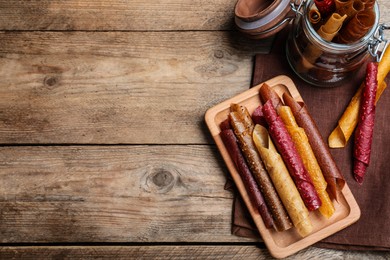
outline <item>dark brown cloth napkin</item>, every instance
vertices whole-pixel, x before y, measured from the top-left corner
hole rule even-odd
[[[376,107],[376,114],[370,166],[364,180],[363,185],[359,185],[352,177],[352,165],[353,135],[349,141],[347,147],[340,149],[331,149],[332,154],[361,209],[361,218],[354,224],[319,242],[316,246],[326,248],[356,250],[390,250],[390,116],[390,86],[384,92]],[[361,68],[347,84],[332,88],[325,88],[313,87],[296,76],[289,66],[285,54],[285,45],[289,28],[281,31],[275,39],[274,46],[269,54],[256,54],[252,82],[253,86],[279,75],[286,75],[291,78],[297,87],[310,112],[326,141],[329,135],[336,125],[340,117],[363,80],[365,73],[365,67]],[[249,214],[238,193],[236,192],[233,208],[233,218],[232,233],[238,236],[261,238]],[[390,82],[387,76],[386,83]]]

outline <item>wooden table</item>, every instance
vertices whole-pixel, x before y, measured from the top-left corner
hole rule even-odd
[[[235,0],[172,0],[150,1],[124,0],[99,1],[85,0],[18,1],[0,0],[0,243],[0,258],[14,257],[33,258],[83,258],[110,257],[115,259],[132,257],[157,258],[256,258],[265,259],[270,257],[264,245],[253,239],[242,238],[231,235],[231,216],[232,194],[224,189],[227,170],[211,138],[204,121],[204,113],[210,107],[247,89],[250,83],[254,54],[269,51],[271,40],[253,41],[244,38],[234,30],[232,17]],[[377,253],[328,250],[310,247],[290,258],[295,259],[318,257],[346,258],[389,257],[389,253]],[[381,0],[382,21],[390,23],[390,2]]]

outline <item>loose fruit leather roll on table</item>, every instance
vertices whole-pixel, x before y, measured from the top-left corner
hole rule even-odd
[[[390,144],[390,125],[389,121],[390,101],[390,92],[385,91],[377,104],[376,113],[376,119],[371,157],[373,158],[367,173],[369,176],[362,187],[354,180],[352,172],[353,159],[352,154],[353,143],[349,142],[344,149],[330,149],[334,159],[350,188],[361,209],[361,217],[358,222],[316,244],[318,247],[349,250],[390,250],[390,226],[388,221],[390,214],[390,176],[387,165],[390,160],[389,148]],[[342,114],[365,77],[365,66],[358,71],[343,86],[332,88],[322,88],[314,87],[300,79],[291,69],[286,59],[285,49],[286,39],[292,27],[287,27],[276,36],[270,53],[256,55],[251,86],[255,86],[272,78],[281,75],[286,75],[292,79],[316,123],[323,138],[327,138],[336,125],[339,118]],[[251,223],[250,215],[246,217],[245,206],[241,207],[238,195],[235,201],[233,219],[233,234],[259,238],[257,230]],[[385,82],[390,83],[388,75]]]

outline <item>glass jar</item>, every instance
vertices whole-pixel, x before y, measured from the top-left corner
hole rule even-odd
[[[383,30],[385,26],[379,26],[379,8],[376,2],[374,7],[375,21],[373,26],[366,35],[356,42],[349,44],[343,44],[326,41],[319,35],[313,27],[308,17],[309,12],[314,2],[313,0],[302,1],[300,6],[296,10],[297,14],[293,22],[293,26],[288,38],[286,45],[286,54],[288,62],[297,75],[310,84],[323,87],[329,87],[342,85],[349,77],[353,76],[355,71],[366,63],[371,55],[377,56],[378,46],[384,42],[387,48],[387,42],[383,38]]]

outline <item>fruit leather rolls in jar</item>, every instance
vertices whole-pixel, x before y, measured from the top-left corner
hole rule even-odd
[[[254,125],[248,121],[244,121],[243,117],[245,117],[246,112],[243,113],[242,110],[236,110],[233,105],[233,112],[230,112],[229,119],[235,134],[237,137],[239,145],[252,173],[258,184],[273,218],[276,231],[283,231],[292,227],[291,222],[285,209],[277,193],[258,153],[252,138],[252,134]]]
[[[301,158],[298,153],[294,144],[284,124],[278,115],[270,100],[263,105],[263,112],[267,123],[269,127],[269,131],[270,135],[282,157],[297,188],[307,208],[311,211],[318,209],[321,205],[321,201],[310,177],[305,167]]]
[[[304,237],[311,233],[313,229],[313,227],[309,218],[309,213],[303,202],[297,189],[280,155],[273,144],[266,128],[260,125],[256,125],[253,132],[253,139],[257,149],[261,157],[276,189],[291,219],[299,234]]]
[[[319,165],[312,149],[309,143],[308,138],[303,128],[299,127],[291,111],[290,107],[286,106],[282,106],[278,111],[280,116],[288,131],[296,147],[298,152],[301,157],[305,167],[307,170],[322,203],[319,209],[320,213],[327,218],[331,217],[335,211],[334,206],[326,190],[327,186],[327,182],[325,180],[321,169]]]

